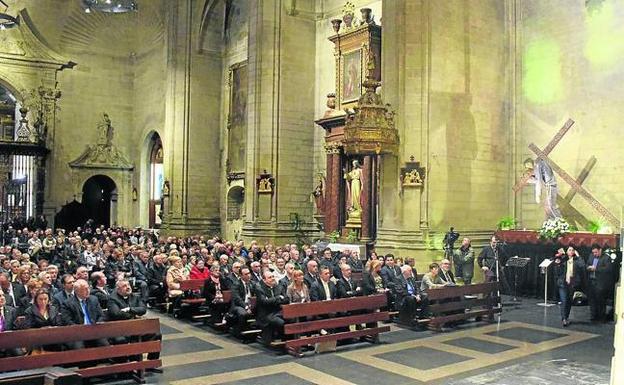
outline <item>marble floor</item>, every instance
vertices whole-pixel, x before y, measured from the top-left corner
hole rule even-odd
[[[266,349],[255,343],[243,344],[225,334],[220,334],[198,323],[177,320],[169,316],[153,313],[161,319],[163,338],[163,374],[149,374],[146,378],[148,384],[199,385],[217,384],[238,385],[289,385],[328,384],[345,385],[414,384],[483,385],[488,384],[515,385],[526,384],[607,385],[609,381],[610,361],[613,354],[614,325],[589,323],[588,307],[573,307],[571,327],[561,328],[558,306],[547,308],[536,306],[536,300],[525,299],[523,304],[505,308],[498,322],[490,324],[467,324],[444,333],[404,329],[393,324],[391,332],[382,334],[380,344],[374,345],[366,343],[338,347],[334,353],[311,354],[299,359]],[[131,381],[105,382],[120,385]]]

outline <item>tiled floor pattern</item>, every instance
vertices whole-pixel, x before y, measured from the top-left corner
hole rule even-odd
[[[167,383],[175,385],[211,384],[244,385],[258,384],[285,385],[333,384],[340,385],[375,383],[374,376],[402,384],[408,383],[421,384],[507,362],[513,365],[513,361],[534,354],[581,342],[598,336],[569,329],[559,329],[521,322],[504,322],[421,338],[408,338],[404,341],[377,345],[364,344],[352,349],[300,359],[258,349],[255,345],[245,345],[188,323],[161,316],[163,328],[163,363],[166,377],[150,376],[147,383]],[[412,332],[392,327],[398,335],[408,337]],[[336,366],[332,369],[327,364],[328,360]]]

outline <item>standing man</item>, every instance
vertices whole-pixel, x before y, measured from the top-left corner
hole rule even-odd
[[[498,270],[500,277],[500,282],[506,290],[508,287],[503,268],[507,261],[507,256],[504,250],[500,247],[499,242],[495,235],[491,239],[490,245],[483,249],[477,259],[478,264],[485,276],[486,282],[492,282],[497,281],[497,260],[498,262]]]
[[[597,244],[593,244],[591,252],[586,264],[588,273],[588,301],[590,306],[591,318],[592,321],[602,321],[609,322],[606,318],[606,299],[610,297],[615,284],[614,277],[614,266],[609,256],[603,252],[602,247]]]
[[[470,238],[465,237],[462,241],[461,247],[453,252],[453,261],[457,269],[458,265],[459,266],[458,270],[460,270],[462,274],[461,277],[465,285],[470,285],[474,274],[474,251],[471,246],[471,242]]]

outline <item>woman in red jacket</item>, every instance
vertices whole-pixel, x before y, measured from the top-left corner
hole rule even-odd
[[[209,269],[205,267],[205,263],[203,259],[199,258],[197,262],[192,268],[190,274],[190,279],[200,279],[205,280],[209,278],[210,276],[210,271]]]

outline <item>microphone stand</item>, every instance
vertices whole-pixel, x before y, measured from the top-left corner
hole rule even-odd
[[[498,286],[497,285],[498,306],[501,310],[502,308],[502,301],[500,287],[500,280],[499,259],[498,244],[497,242],[493,248],[493,251],[495,259],[496,269],[496,275]]]

